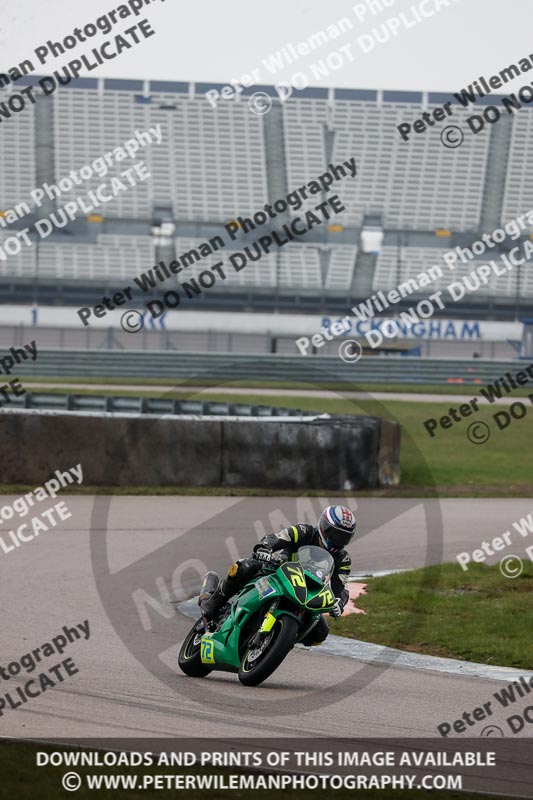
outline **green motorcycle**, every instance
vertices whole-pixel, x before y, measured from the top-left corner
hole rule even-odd
[[[326,550],[315,546],[303,546],[292,556],[293,560],[275,565],[264,565],[261,576],[249,582],[238,595],[222,608],[209,627],[201,617],[195,624],[187,636],[180,650],[178,662],[182,672],[193,677],[204,677],[214,670],[237,672],[243,685],[256,686],[270,676],[278,667],[296,643],[301,642],[317,623],[321,614],[329,612],[336,601],[329,585],[335,562]]]

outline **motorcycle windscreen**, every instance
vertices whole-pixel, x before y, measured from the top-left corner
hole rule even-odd
[[[324,583],[329,582],[334,570],[334,560],[328,551],[321,547],[311,545],[309,546],[303,546],[298,549],[297,558],[303,569],[319,582]]]

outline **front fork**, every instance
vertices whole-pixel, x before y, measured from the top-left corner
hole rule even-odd
[[[250,647],[256,647],[260,646],[264,639],[270,632],[276,621],[275,612],[279,606],[279,600],[274,600],[270,606],[264,617],[261,625],[258,630],[253,636],[250,641]]]
[[[283,610],[276,614],[278,610],[280,601],[277,598],[270,606],[264,617],[261,625],[250,641],[250,646],[257,647],[261,645],[265,638],[270,632],[279,616],[283,613],[290,615],[297,620],[300,625],[306,613],[306,609],[302,609],[296,613]],[[309,632],[318,622],[318,618],[306,629],[305,633]]]

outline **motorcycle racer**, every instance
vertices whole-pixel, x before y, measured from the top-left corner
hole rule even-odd
[[[199,601],[202,614],[207,623],[211,622],[231,597],[262,571],[264,565],[276,564],[291,557],[301,546],[310,545],[320,546],[327,550],[333,558],[335,567],[331,580],[331,589],[336,599],[335,605],[330,613],[334,618],[340,617],[349,598],[346,586],[351,570],[351,558],[345,547],[352,541],[356,527],[356,518],[348,507],[331,505],[324,509],[316,527],[306,524],[295,524],[283,529],[278,534],[266,534],[255,548],[253,557],[240,559],[230,567],[226,578],[220,581],[214,591],[208,592],[205,579]],[[330,628],[322,615],[318,622],[302,644],[308,646],[321,644],[326,638]]]

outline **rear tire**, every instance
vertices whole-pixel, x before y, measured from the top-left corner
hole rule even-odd
[[[293,647],[299,631],[299,622],[292,617],[284,615],[278,618],[271,631],[272,637],[269,641],[264,651],[257,656],[252,658],[256,649],[248,646],[241,661],[238,674],[239,680],[246,686],[257,686],[272,674],[279,666]]]
[[[201,649],[201,638],[203,634],[203,630],[199,631],[196,630],[199,620],[198,620],[188,634],[180,650],[178,658],[178,664],[181,670],[187,675],[191,677],[205,677],[213,670],[201,661],[200,653]]]

